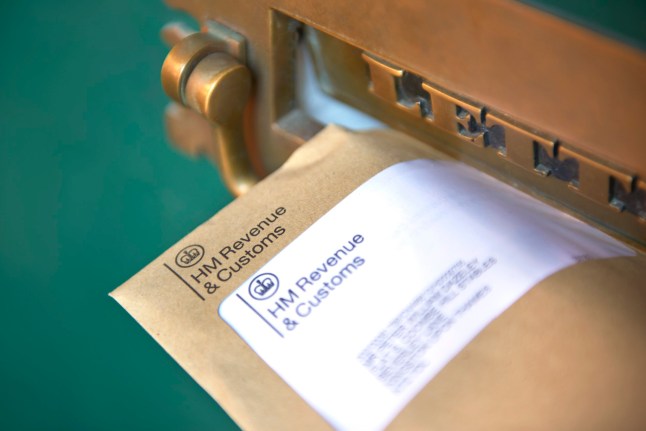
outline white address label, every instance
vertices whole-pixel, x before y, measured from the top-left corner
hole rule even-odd
[[[394,165],[367,181],[321,218],[222,302],[218,313],[256,351],[258,355],[335,428],[349,430],[379,430],[385,428],[403,407],[482,329],[543,278],[567,266],[583,260],[635,254],[630,248],[594,229],[472,169],[459,164],[418,159]]]

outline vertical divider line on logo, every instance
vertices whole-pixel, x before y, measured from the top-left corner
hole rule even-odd
[[[239,294],[235,295],[244,303],[257,315],[269,326],[282,338],[284,338],[283,334],[279,331],[263,316],[253,307]]]
[[[168,265],[165,262],[163,265],[170,271],[178,278],[196,294],[200,299],[204,301],[206,299],[196,290],[182,277],[174,270]]]

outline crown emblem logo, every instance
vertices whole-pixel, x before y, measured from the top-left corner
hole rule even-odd
[[[190,245],[181,250],[177,255],[175,261],[178,266],[184,268],[190,267],[196,264],[201,260],[204,255],[204,248],[199,245]]]
[[[263,300],[267,299],[275,294],[278,289],[279,285],[279,281],[276,275],[269,273],[263,273],[253,278],[249,285],[249,292],[252,297],[257,300]]]

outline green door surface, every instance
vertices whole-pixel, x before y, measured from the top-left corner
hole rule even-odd
[[[167,21],[185,17],[167,9],[160,0],[137,0],[61,1],[3,1],[0,5],[0,85],[0,398],[0,429],[87,430],[113,429],[160,430],[233,430],[238,428],[218,406],[108,294],[155,257],[231,200],[211,164],[204,160],[189,160],[167,144],[161,119],[166,100],[159,85],[159,70],[167,50],[159,40],[158,31]],[[639,2],[543,1],[543,7],[643,46],[646,28],[644,9]]]

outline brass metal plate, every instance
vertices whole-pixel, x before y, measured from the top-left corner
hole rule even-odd
[[[245,37],[249,46],[247,63],[254,77],[254,114],[250,124],[253,136],[248,145],[256,169],[261,175],[275,170],[297,146],[319,129],[295,104],[295,49],[305,32],[318,59],[321,83],[329,93],[373,115],[397,129],[405,131],[520,188],[552,200],[637,243],[646,244],[646,226],[633,193],[641,194],[646,176],[646,151],[640,131],[641,118],[646,112],[646,58],[642,52],[518,2],[504,0],[482,0],[471,2],[416,1],[318,2],[292,0],[242,1],[204,0],[169,0],[169,5],[186,10],[205,25],[211,20],[218,21]],[[420,107],[389,101],[370,90],[374,83],[363,53],[419,79],[422,90],[449,104],[460,101],[463,132],[460,136],[410,112]],[[492,145],[490,129],[506,130],[506,147]],[[570,158],[579,164],[578,178],[567,179]],[[530,140],[532,153],[521,143]],[[449,116],[438,122],[446,126]]]

